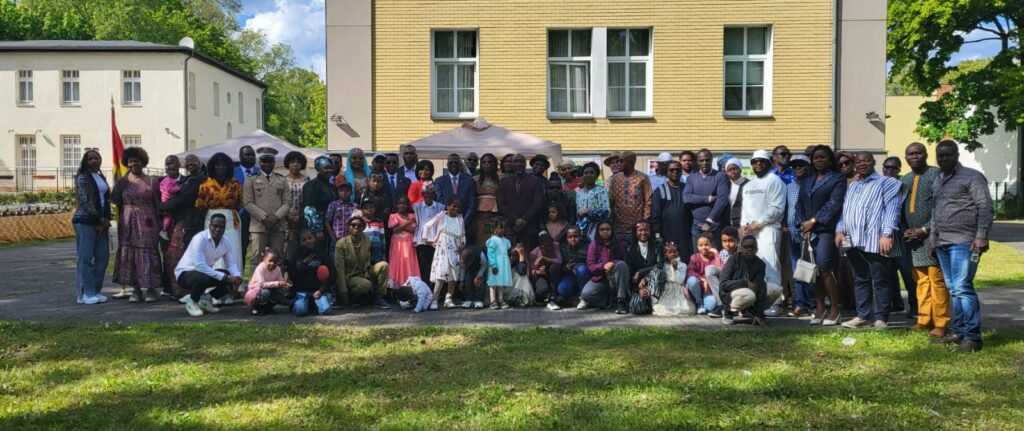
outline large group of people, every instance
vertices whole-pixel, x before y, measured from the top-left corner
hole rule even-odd
[[[108,260],[108,230],[116,207],[117,239],[113,279],[129,302],[155,302],[163,295],[182,302],[190,315],[202,316],[242,298],[253,315],[270,314],[280,304],[298,316],[366,305],[422,311],[442,308],[497,309],[537,305],[549,308],[610,309],[619,314],[708,315],[730,326],[741,320],[764,326],[770,316],[808,317],[811,325],[886,328],[894,313],[904,312],[937,342],[958,344],[960,350],[973,351],[982,348],[978,301],[971,284],[993,220],[992,204],[983,174],[959,164],[957,144],[945,140],[936,147],[938,167],[927,166],[927,147],[917,142],[906,147],[905,160],[911,171],[900,177],[901,158],[887,158],[879,174],[873,153],[836,153],[826,145],[813,146],[795,155],[786,146],[754,151],[746,178],[742,161],[726,153],[717,159],[708,149],[659,154],[653,174],[641,173],[634,152],[614,153],[602,162],[613,173],[602,181],[602,167],[596,163],[552,165],[545,155],[450,154],[441,173],[410,144],[397,153],[367,155],[359,148],[314,159],[315,177],[306,177],[307,159],[295,151],[284,156],[285,175],[276,172],[276,149],[241,147],[236,163],[228,154],[215,153],[204,166],[196,156],[167,157],[163,179],[144,174],[148,155],[142,148],[126,148],[121,161],[129,172],[111,186],[99,171],[102,159],[95,150],[85,152],[77,177],[78,208],[73,221],[78,242],[78,303],[95,304],[108,300],[100,291]],[[899,288],[901,279],[909,292],[906,306]],[[242,278],[246,262],[252,270],[247,282]],[[844,307],[857,315],[843,322]]]

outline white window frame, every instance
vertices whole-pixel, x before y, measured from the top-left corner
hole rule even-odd
[[[724,118],[764,118],[773,116],[772,97],[773,91],[773,61],[774,27],[770,24],[745,24],[743,25],[725,25],[722,30],[723,51],[722,76],[722,106]],[[726,63],[743,61],[743,104],[746,108],[747,68],[747,62],[758,61],[764,62],[763,95],[763,109],[757,110],[725,110],[726,96]],[[725,38],[724,33],[727,28],[744,28],[744,55],[724,55]],[[748,54],[747,30],[751,28],[766,28],[766,54]]]
[[[566,119],[578,118],[585,119],[594,118],[593,100],[594,88],[593,53],[595,48],[594,43],[594,32],[592,28],[549,28],[546,33],[547,37],[546,52],[550,55],[550,35],[552,31],[569,31],[569,57],[547,57],[547,82],[546,86],[547,112],[549,118]],[[585,66],[587,79],[586,100],[586,112],[556,112],[552,110],[553,101],[551,96],[552,86],[551,68],[556,65],[567,67],[579,65]],[[591,40],[590,52],[586,55],[573,55],[572,48],[572,37],[575,32],[590,32]],[[571,79],[567,70],[566,77],[567,109],[569,109],[571,93]]]
[[[244,95],[240,90],[237,95],[238,115],[238,124],[244,124],[244,99],[243,97]]]
[[[626,95],[627,108],[629,101],[630,63],[645,63],[645,110],[639,110],[615,111],[611,110],[610,83],[606,86],[608,105],[607,117],[612,118],[653,118],[654,74],[654,27],[609,27],[606,32],[622,30],[648,30],[648,54],[643,56],[633,56],[629,51],[629,46],[627,43],[625,56],[607,56],[606,73],[610,78],[610,74],[607,69],[613,63],[626,63],[625,71]]]
[[[214,116],[219,117],[220,115],[220,86],[218,82],[214,81],[213,84],[213,96],[214,94],[213,100]]]
[[[66,177],[75,175],[80,165],[82,155],[81,140],[80,135],[60,135],[61,149],[61,174]]]
[[[142,140],[141,135],[122,135],[122,141],[125,148],[132,147],[142,147]]]
[[[479,28],[441,28],[439,29],[431,29],[430,46],[429,52],[431,68],[430,70],[431,116],[436,119],[476,119],[479,115],[479,105],[480,89],[479,74],[480,66],[479,61],[480,41]],[[458,84],[458,65],[474,65],[474,99],[472,112],[439,112],[437,108],[437,65],[449,64],[454,66],[454,84]],[[434,51],[436,34],[440,32],[453,32],[453,52],[456,57],[448,59],[436,59]],[[474,57],[458,57],[457,43],[459,32],[473,32],[476,39]],[[453,99],[458,107],[457,86]]]
[[[34,95],[33,70],[18,70],[17,73],[18,78],[16,96],[17,94],[17,105],[22,106],[31,106],[34,102]]]
[[[189,109],[194,110],[196,109],[196,76],[194,72],[189,72],[187,86],[188,84],[188,101],[187,101]]]
[[[136,106],[141,105],[142,101],[141,96],[141,70],[122,70],[122,104],[126,106]]]
[[[80,106],[80,71],[68,69],[69,70],[61,70],[61,74],[60,101],[62,106]],[[72,94],[68,95],[69,89]],[[74,99],[69,98],[73,95]]]

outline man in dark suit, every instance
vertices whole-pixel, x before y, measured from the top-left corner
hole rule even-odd
[[[508,221],[513,238],[513,243],[522,242],[527,251],[532,250],[537,245],[544,204],[544,182],[535,175],[526,175],[526,158],[520,154],[516,154],[511,160],[512,174],[500,180],[498,194],[498,207],[500,212]]]
[[[387,183],[389,191],[395,201],[401,196],[408,196],[408,190],[412,182],[399,172],[399,158],[397,154],[393,153],[387,153],[385,163],[385,182]]]
[[[403,162],[402,166],[398,168],[398,173],[413,182],[417,181],[417,177],[416,166],[419,161],[416,148],[412,145],[406,145],[401,147],[400,151]]]
[[[453,195],[460,203],[460,207],[465,226],[472,226],[472,221],[476,208],[476,184],[473,178],[464,173],[461,156],[453,153],[447,157],[447,171],[434,181],[438,201],[445,205]]]

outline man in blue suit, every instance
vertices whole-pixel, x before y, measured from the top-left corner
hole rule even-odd
[[[434,181],[437,194],[437,200],[443,204],[447,204],[448,200],[453,196],[460,202],[460,206],[467,232],[471,232],[472,221],[476,208],[476,184],[472,177],[464,173],[461,157],[453,153],[447,157],[447,171]]]
[[[412,182],[399,172],[399,156],[395,153],[387,153],[385,161],[385,181],[392,196],[395,201],[401,196],[408,196],[408,190]]]
[[[260,168],[256,166],[256,154],[253,147],[244,144],[239,150],[238,161],[234,168],[233,177],[239,184],[244,186],[247,178],[256,175],[260,173]],[[249,233],[251,217],[245,209],[241,208],[238,212],[241,223],[241,230],[239,231],[241,235],[241,262],[245,262],[250,237]]]

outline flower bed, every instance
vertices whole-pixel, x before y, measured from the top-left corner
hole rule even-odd
[[[47,240],[74,236],[74,231],[71,222],[72,214],[67,212],[62,213],[22,215],[0,217],[0,244],[10,244],[36,240]]]

